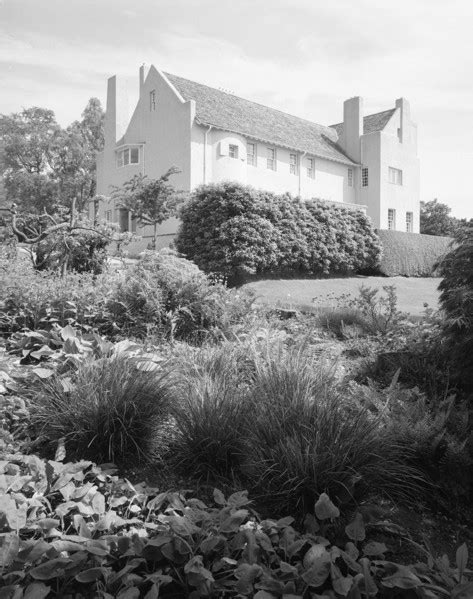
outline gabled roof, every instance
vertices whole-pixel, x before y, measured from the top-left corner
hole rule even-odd
[[[196,100],[196,123],[203,125],[211,125],[219,129],[240,134],[266,143],[273,144],[345,164],[356,164],[344,154],[343,150],[337,145],[338,136],[336,130],[239,97],[229,93],[170,74],[163,73],[185,100]]]
[[[363,134],[367,134],[372,133],[378,131],[382,131],[389,121],[393,115],[396,109],[391,109],[384,111],[366,116],[363,120]],[[343,133],[343,123],[339,123],[337,124],[331,125],[331,128],[335,129],[337,133],[339,138],[340,138]]]

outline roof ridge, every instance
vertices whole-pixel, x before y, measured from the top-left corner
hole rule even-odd
[[[395,108],[390,108],[392,109],[388,109],[374,113],[369,114],[364,116],[363,119],[365,119],[371,117],[376,116],[389,112],[393,112],[397,109]],[[330,128],[345,124],[344,123],[343,121],[341,122],[330,125],[329,126]]]
[[[264,107],[290,117],[299,119],[300,120],[325,129],[329,129],[331,126],[321,124],[310,120],[284,111],[267,105],[260,102],[256,102],[243,97],[236,94],[227,92],[218,88],[173,74],[165,72],[164,71],[164,75],[178,78],[216,91],[223,93],[227,95],[232,96],[253,104]]]

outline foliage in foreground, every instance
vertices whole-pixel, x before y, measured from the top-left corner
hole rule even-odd
[[[354,212],[317,201],[302,201],[287,195],[280,196],[231,182],[201,186],[181,210],[181,226],[176,241],[177,248],[206,272],[223,274],[233,280],[249,275],[284,271],[293,273],[310,274],[348,273],[371,269],[376,265],[380,254],[379,240],[366,216],[360,212]]]
[[[345,528],[345,540],[337,545],[329,540],[334,534],[333,522],[341,515],[327,495],[321,494],[314,506],[314,514],[306,522],[306,532],[302,534],[293,527],[293,518],[260,520],[251,508],[246,492],[235,493],[226,499],[219,490],[214,490],[212,506],[182,493],[161,493],[117,477],[110,465],[100,469],[90,462],[63,463],[60,452],[50,461],[17,452],[3,457],[0,494],[0,558],[2,567],[0,593],[4,598],[63,597],[71,594],[77,597],[131,598],[184,597],[252,597],[266,599],[315,597],[360,599],[364,597],[416,597],[426,598],[465,597],[472,592],[471,571],[467,569],[468,552],[465,544],[458,549],[455,565],[451,566],[446,557],[410,566],[399,565],[386,559],[390,548],[367,538],[368,528],[359,512]]]
[[[473,222],[459,229],[456,235],[456,244],[440,263],[439,269],[443,279],[439,286],[440,292],[440,304],[446,316],[444,328],[444,333],[448,346],[448,351],[451,355],[451,360],[455,370],[454,374],[459,385],[469,391],[473,391]]]
[[[92,458],[100,462],[115,461],[122,463],[134,463],[150,458],[158,440],[160,426],[167,415],[172,396],[172,386],[164,374],[155,370],[139,369],[126,355],[116,354],[109,357],[84,362],[66,378],[54,376],[47,378],[34,390],[35,396],[31,404],[31,425],[40,439],[45,439],[47,444],[56,446],[59,441],[64,443],[70,455],[80,458]]]

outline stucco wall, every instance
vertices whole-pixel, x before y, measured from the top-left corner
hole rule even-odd
[[[141,88],[139,100],[124,135],[118,142],[119,146],[126,145],[139,145],[140,151],[139,164],[130,164],[118,168],[116,164],[116,152],[117,146],[113,138],[113,128],[110,123],[106,124],[106,138],[104,151],[99,155],[97,163],[97,194],[109,196],[114,185],[120,186],[137,174],[142,173],[153,179],[158,178],[172,166],[176,166],[182,171],[172,177],[172,181],[176,188],[188,191],[191,187],[191,127],[195,109],[193,102],[184,102],[173,90],[163,75],[152,66]],[[158,227],[159,234],[164,235],[177,232],[178,219],[170,219]],[[104,218],[108,209],[113,211],[113,221],[118,222],[118,211],[113,201],[100,205],[99,217]],[[113,98],[107,100],[107,118],[114,118]],[[137,234],[147,236],[152,234],[152,227],[137,229]],[[155,90],[156,105],[154,111],[150,105],[150,93]],[[109,94],[114,91],[109,86]]]
[[[276,193],[290,192],[294,196],[300,195],[303,199],[318,198],[338,202],[357,203],[356,187],[357,175],[357,167],[353,167],[354,182],[353,187],[348,186],[348,166],[315,157],[315,175],[313,179],[307,176],[308,157],[288,149],[257,142],[236,134],[195,125],[192,129],[191,141],[192,155],[191,180],[193,188],[203,183],[205,170],[205,182],[218,182],[228,180],[234,180]],[[247,142],[256,143],[256,165],[247,165]],[[267,169],[267,147],[274,147],[276,151],[276,170]],[[290,173],[290,153],[296,153],[298,157],[297,175]],[[238,158],[230,158],[228,150],[230,144],[238,146]],[[207,144],[204,149],[205,137]],[[206,163],[204,168],[204,153]]]

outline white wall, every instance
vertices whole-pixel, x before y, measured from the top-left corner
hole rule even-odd
[[[315,175],[313,179],[307,176],[308,157],[301,153],[248,139],[240,135],[206,127],[193,125],[191,137],[192,156],[191,167],[191,185],[193,189],[204,182],[204,169],[206,174],[206,182],[217,182],[229,180],[235,180],[253,187],[279,193],[289,192],[295,196],[300,195],[303,199],[318,198],[338,202],[357,203],[356,185],[357,175],[357,167],[353,165],[354,187],[348,187],[348,167],[349,166],[315,157]],[[255,166],[247,164],[246,148],[248,142],[255,143],[257,162]],[[267,169],[267,147],[276,147],[276,170]],[[298,166],[296,175],[290,173],[290,153],[296,153],[298,157]],[[227,152],[230,144],[239,146],[238,159],[231,158]],[[207,145],[204,150],[205,136]],[[206,163],[204,168],[204,155]]]
[[[369,170],[369,184],[367,188],[360,187],[360,202],[367,205],[367,212],[376,228],[388,229],[388,210],[393,208],[396,212],[396,231],[406,231],[406,212],[413,212],[413,232],[418,233],[420,228],[419,173],[419,161],[417,157],[417,137],[415,124],[410,121],[408,114],[402,123],[400,109],[398,108],[384,130],[366,135],[361,137],[362,158],[363,166],[367,166]],[[389,182],[389,167],[402,170],[402,185],[397,185]],[[400,132],[402,126],[404,130]]]

